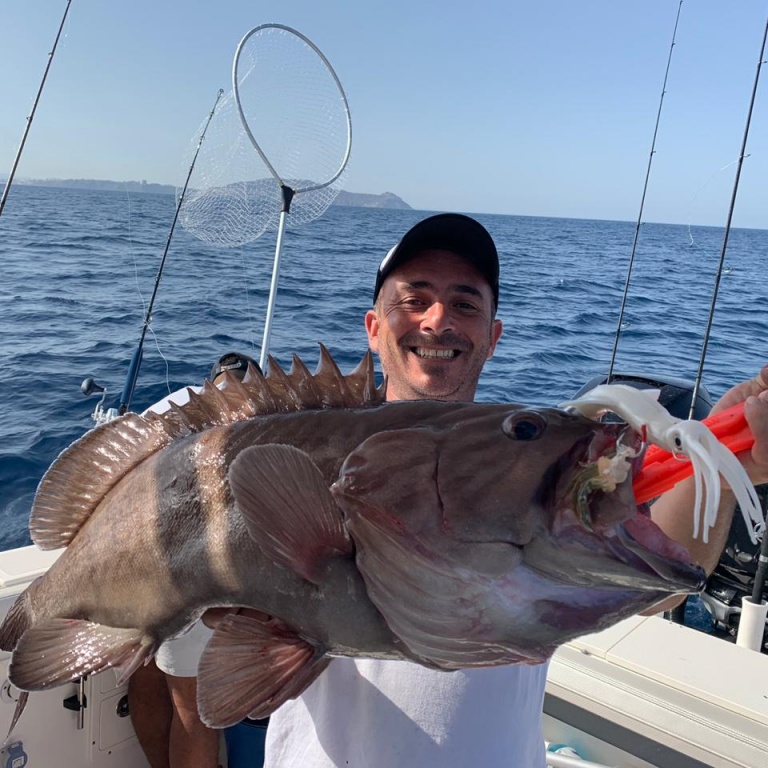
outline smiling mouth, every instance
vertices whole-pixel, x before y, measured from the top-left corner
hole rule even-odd
[[[420,358],[427,359],[452,359],[456,357],[460,354],[460,350],[452,349],[434,349],[419,347],[410,347],[411,351]]]

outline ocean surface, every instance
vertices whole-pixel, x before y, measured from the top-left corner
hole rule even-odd
[[[108,389],[107,406],[119,401],[130,359],[137,345],[174,212],[174,197],[17,186],[11,191],[0,226],[0,550],[29,543],[27,519],[36,484],[58,453],[92,426],[90,416],[99,398],[82,396],[79,384],[89,376]],[[506,328],[497,352],[482,376],[478,400],[551,405],[571,397],[585,381],[608,368],[634,233],[634,223],[490,215],[477,215],[498,243],[502,266],[499,315]],[[230,350],[246,351],[258,359],[276,240],[275,231],[236,249],[214,248],[177,227],[161,282],[131,408],[139,411],[182,385],[201,383],[220,354]],[[270,351],[286,367],[295,351],[313,368],[318,358],[318,342],[325,343],[345,372],[357,363],[367,347],[362,315],[370,306],[374,274],[379,261],[403,233],[428,212],[332,207],[319,219],[285,233],[279,288]],[[642,225],[617,361],[617,370],[693,378],[697,369],[723,235],[722,229],[650,224]],[[768,362],[768,305],[765,275],[768,230],[734,230],[731,234],[703,382],[715,398]]]

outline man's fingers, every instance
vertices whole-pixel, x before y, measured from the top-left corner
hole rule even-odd
[[[755,442],[748,460],[745,456],[743,461],[754,483],[768,482],[768,390],[763,390],[756,396],[749,396],[745,402],[744,411],[745,417],[755,439]]]
[[[751,379],[736,385],[726,392],[723,396],[712,409],[712,415],[744,401],[751,396],[758,396],[767,391],[768,391],[768,365],[764,365],[761,369],[758,374]]]

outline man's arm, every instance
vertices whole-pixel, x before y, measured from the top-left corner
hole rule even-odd
[[[709,573],[713,571],[727,542],[736,500],[729,489],[723,488],[716,524],[709,532],[707,544],[701,538],[693,538],[694,481],[689,478],[658,499],[651,509],[651,518],[671,539],[687,547],[693,561],[699,564]],[[768,482],[768,365],[755,377],[734,387],[725,394],[712,409],[713,414],[726,409],[741,402],[745,402],[745,416],[755,439],[754,446],[750,450],[739,453],[738,457],[754,485]],[[680,604],[684,598],[680,596],[671,598],[652,608],[651,613],[667,610]]]

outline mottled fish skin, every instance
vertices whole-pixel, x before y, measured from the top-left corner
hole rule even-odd
[[[370,357],[344,378],[324,351],[319,371],[313,377],[298,360],[287,375],[272,360],[266,380],[252,367],[242,384],[228,376],[223,392],[207,384],[202,395],[164,417],[131,415],[90,433],[60,456],[40,485],[31,522],[32,535],[40,546],[68,546],[57,562],[19,598],[0,629],[0,647],[14,652],[9,674],[15,685],[28,690],[46,688],[113,665],[130,672],[210,607],[246,607],[254,610],[223,620],[201,661],[197,690],[204,721],[221,728],[247,716],[263,716],[314,681],[333,654],[407,660],[442,669],[542,661],[561,643],[655,604],[669,593],[697,590],[703,582],[701,569],[643,549],[623,527],[638,519],[629,477],[614,493],[593,492],[588,503],[593,524],[586,528],[573,506],[573,480],[627,433],[623,426],[599,423],[555,409],[534,409],[516,405],[419,401],[383,404],[383,389],[375,387]]]

